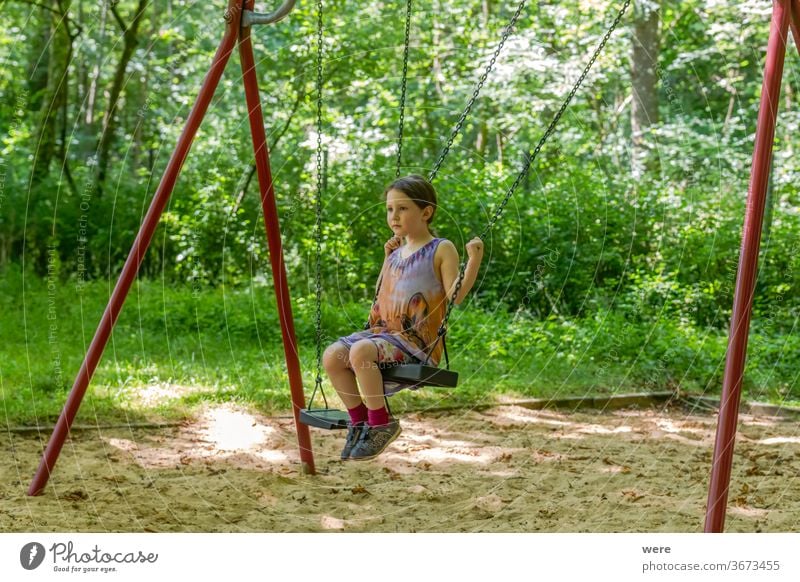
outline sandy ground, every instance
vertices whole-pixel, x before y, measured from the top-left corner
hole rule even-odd
[[[338,458],[345,433],[312,430],[318,475],[301,475],[292,421],[262,417],[233,406],[207,408],[195,422],[164,430],[99,430],[77,432],[66,445],[45,494],[32,499],[24,494],[40,458],[41,442],[37,435],[1,434],[0,531],[245,532],[347,531],[388,532],[696,532],[702,530],[716,418],[682,410],[629,410],[605,413],[534,411],[506,405],[483,412],[467,411],[402,416],[403,434],[375,461],[341,463]],[[783,532],[800,530],[800,423],[770,418],[742,417],[737,440],[726,531]]]

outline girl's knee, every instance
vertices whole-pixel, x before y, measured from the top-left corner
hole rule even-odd
[[[363,365],[366,362],[375,362],[377,359],[377,349],[374,343],[369,340],[360,340],[354,344],[350,350],[349,356],[349,360],[352,367]]]
[[[326,349],[323,355],[323,365],[326,370],[336,370],[347,367],[349,360],[349,349],[342,342],[335,342]]]

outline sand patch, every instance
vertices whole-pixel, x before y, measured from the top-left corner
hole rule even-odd
[[[270,418],[234,405],[207,407],[193,422],[163,430],[120,429],[78,432],[65,446],[45,495],[32,499],[24,494],[37,465],[42,445],[35,435],[3,434],[2,481],[0,488],[0,527],[5,531],[280,531],[600,532],[702,531],[716,418],[671,410],[614,411],[610,413],[539,411],[504,405],[484,412],[458,411],[442,414],[409,414],[401,417],[403,433],[380,458],[369,462],[340,462],[344,433],[311,430],[318,475],[302,475],[292,418]],[[743,417],[739,427],[726,530],[731,531],[796,531],[800,523],[800,425],[793,421]]]

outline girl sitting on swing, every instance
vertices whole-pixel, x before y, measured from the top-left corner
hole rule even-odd
[[[325,350],[323,364],[332,384],[349,412],[350,421],[341,459],[364,460],[376,457],[401,433],[399,420],[390,418],[383,397],[415,386],[383,381],[379,365],[418,363],[438,366],[442,351],[441,342],[437,342],[437,333],[455,289],[459,272],[459,254],[451,241],[434,236],[430,229],[437,207],[437,197],[434,187],[421,176],[411,175],[395,180],[384,192],[388,223],[394,234],[384,245],[385,259],[379,279],[379,294],[370,311],[369,329],[340,338]],[[462,285],[454,302],[458,306],[470,291],[476,279],[483,256],[483,241],[476,236],[465,245],[468,259]]]

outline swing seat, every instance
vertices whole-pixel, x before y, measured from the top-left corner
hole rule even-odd
[[[382,367],[381,369],[383,380],[411,384],[418,386],[427,386],[436,387],[453,388],[457,386],[458,376],[457,372],[432,366],[421,364],[401,364]]]
[[[403,364],[382,367],[381,372],[384,381],[391,381],[420,386],[452,388],[457,386],[458,373],[450,370],[419,364]],[[348,412],[335,409],[320,408],[322,409],[300,409],[299,421],[305,425],[326,430],[347,429],[350,419]]]
[[[348,412],[335,409],[323,409],[301,409],[299,417],[300,422],[305,425],[326,430],[347,429],[350,418]]]

